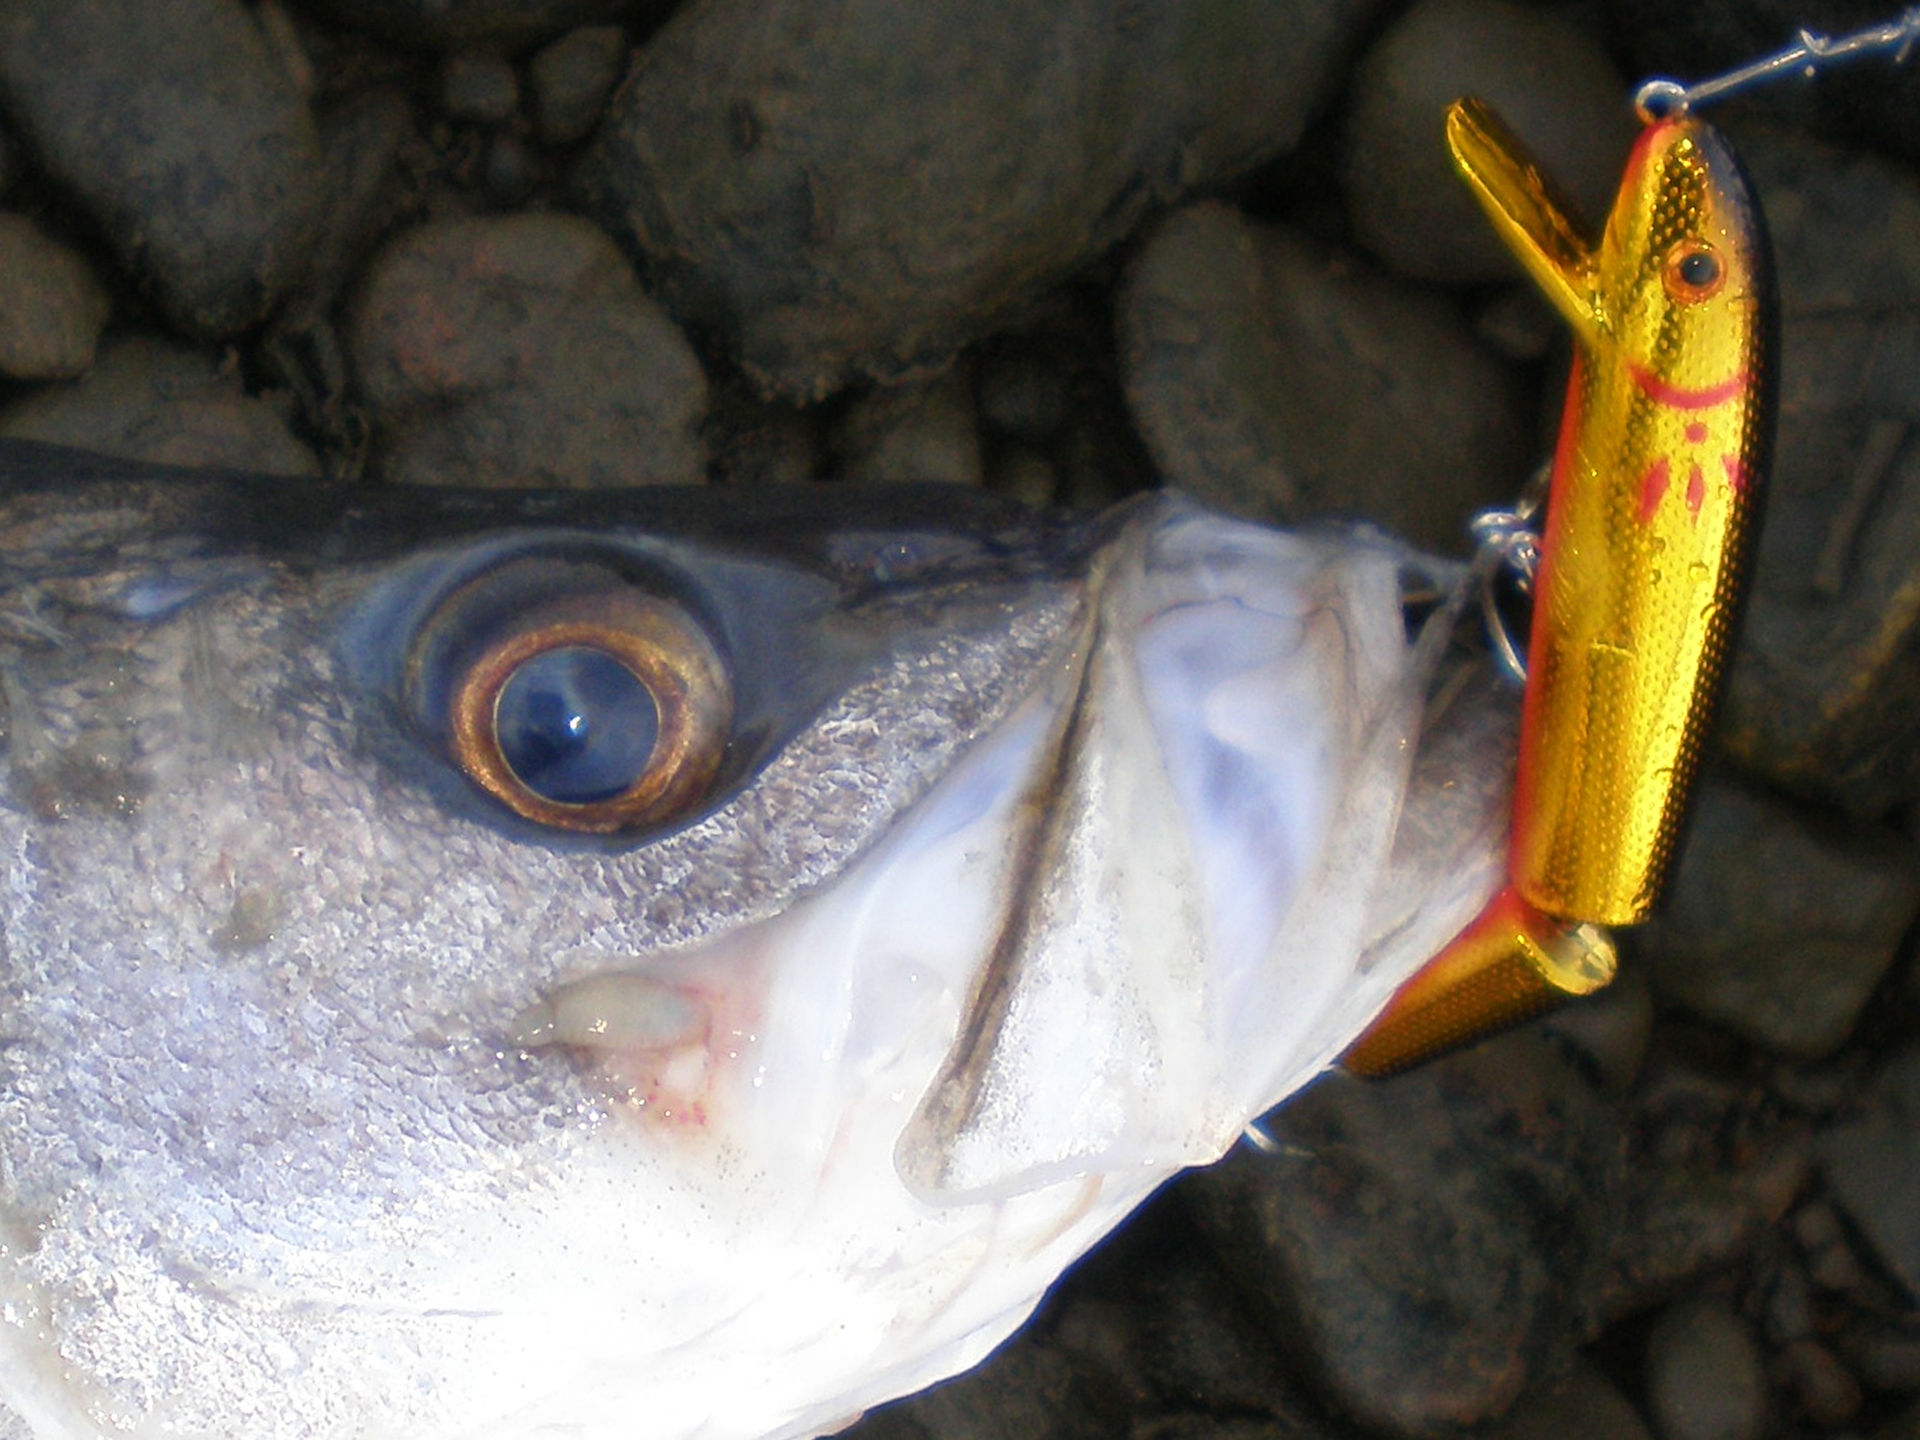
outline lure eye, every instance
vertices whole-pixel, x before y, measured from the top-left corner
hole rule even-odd
[[[536,607],[487,639],[453,678],[447,706],[452,758],[475,783],[520,815],[541,824],[583,833],[610,833],[666,823],[686,813],[708,793],[725,753],[732,715],[732,697],[725,667],[704,632],[677,604],[635,592],[602,592]]]
[[[1725,278],[1724,268],[1718,256],[1708,245],[1692,240],[1680,246],[1668,258],[1664,272],[1664,278],[1667,290],[1676,300],[1693,301],[1705,298],[1718,290]]]

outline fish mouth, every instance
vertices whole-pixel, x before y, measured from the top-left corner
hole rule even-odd
[[[1253,1117],[1327,1064],[1437,940],[1463,921],[1488,874],[1470,864],[1458,897],[1383,959],[1376,883],[1390,862],[1438,638],[1410,644],[1401,612],[1407,552],[1303,539],[1222,519],[1174,499],[1140,507],[1092,566],[1081,607],[1031,692],[853,866],[779,915],[716,941],[632,967],[584,956],[513,1023],[518,1044],[563,1047],[580,1059],[616,1112],[668,1135],[730,1139],[761,1156],[828,1129],[839,1137],[818,1164],[890,1169],[913,1199],[936,1207],[990,1203],[1104,1175],[1166,1172],[1218,1158]],[[1490,824],[1479,815],[1465,830],[1483,841]]]

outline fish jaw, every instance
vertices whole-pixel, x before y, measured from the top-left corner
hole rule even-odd
[[[712,819],[633,850],[543,848],[445,811],[432,787],[398,785],[366,734],[381,718],[346,695],[330,626],[364,575],[312,585],[267,563],[161,620],[51,613],[116,665],[145,794],[128,815],[103,805],[53,818],[18,799],[22,756],[64,744],[62,705],[82,698],[31,657],[8,660],[15,790],[0,812],[4,845],[6,1086],[0,1093],[0,1394],[39,1435],[399,1436],[803,1436],[968,1366],[1013,1330],[1061,1270],[1171,1173],[1221,1154],[1248,1120],[1320,1069],[1483,895],[1460,886],[1382,939],[1382,880],[1405,872],[1395,845],[1424,690],[1423,657],[1403,640],[1396,551],[1278,535],[1162,501],[1117,522],[1080,577],[971,609],[947,634],[861,684],[919,690],[879,723],[855,684]],[[964,732],[895,806],[846,838],[780,803],[834,766],[877,786],[932,744],[887,747],[941,721]],[[803,885],[734,903],[701,865],[748,877],[771,855],[827,854]],[[1435,846],[1494,868],[1478,818]],[[774,830],[728,824],[758,806]]]

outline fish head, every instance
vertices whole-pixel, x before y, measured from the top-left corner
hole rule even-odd
[[[1770,254],[1761,210],[1750,181],[1727,139],[1698,116],[1683,114],[1647,124],[1633,148],[1598,248],[1596,281],[1609,334],[1606,349],[1634,371],[1657,401],[1684,409],[1709,408],[1760,390],[1766,378],[1759,373],[1772,303]]]
[[[1409,641],[1400,596],[1413,557],[1380,541],[1291,537],[1156,496],[1098,520],[1052,521],[926,496],[542,495],[284,491],[22,447],[0,453],[0,686],[6,722],[0,848],[0,1396],[37,1436],[745,1437],[810,1435],[973,1363],[1017,1325],[1060,1271],[1178,1168],[1218,1157],[1252,1118],[1329,1063],[1406,976],[1477,908],[1496,879],[1511,716],[1495,703],[1419,742],[1435,646]]]

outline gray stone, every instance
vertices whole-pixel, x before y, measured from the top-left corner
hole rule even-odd
[[[1627,102],[1628,88],[1598,43],[1556,13],[1497,0],[1421,0],[1376,42],[1354,76],[1347,114],[1346,194],[1353,233],[1376,255],[1406,276],[1458,283],[1485,282],[1522,273],[1449,163],[1443,136],[1443,110],[1453,99],[1472,94],[1492,105],[1594,223],[1606,214],[1637,128]]]
[[[1570,1348],[1577,1323],[1575,1297],[1600,1253],[1622,1182],[1620,1136],[1609,1111],[1539,1037],[1519,1032],[1379,1083],[1332,1072],[1265,1120],[1273,1150],[1242,1146],[1222,1164],[1187,1179],[1179,1192],[1228,1275],[1331,1407],[1369,1430],[1428,1437],[1493,1420],[1510,1408],[1551,1358]]]
[[[1753,131],[1738,136],[1767,210],[1779,259],[1782,318],[1779,435],[1752,584],[1722,716],[1723,738],[1740,761],[1776,782],[1865,815],[1877,815],[1920,796],[1920,399],[1920,182],[1897,166],[1775,131]]]
[[[581,26],[548,45],[531,58],[528,68],[532,97],[532,113],[536,134],[546,145],[565,146],[583,141],[598,123],[608,97],[627,59],[627,38],[622,28],[610,26]]]
[[[299,277],[321,202],[319,145],[308,105],[239,0],[170,0],[165,4],[126,4],[116,0],[13,0],[0,8],[0,100],[47,168],[91,213],[127,268],[145,281],[175,324],[214,337],[234,333],[263,318],[281,292]]]
[[[1650,1440],[1649,1432],[1631,1402],[1593,1362],[1577,1357],[1567,1370],[1530,1389],[1500,1423],[1486,1433],[1482,1440]]]
[[[675,313],[727,340],[756,384],[794,399],[822,398],[858,375],[884,379],[938,363],[1128,233],[1154,205],[1243,171],[1293,145],[1332,85],[1334,64],[1373,8],[1375,0],[1065,0],[926,0],[712,0],[682,8],[639,52],[576,176],[582,201],[656,269]]]
[[[1639,1074],[1651,1040],[1654,1016],[1651,992],[1643,968],[1631,966],[1599,992],[1568,1003],[1537,1022],[1539,1030],[1571,1047],[1596,1073],[1608,1094],[1625,1094]]]
[[[1213,504],[1258,519],[1285,523],[1328,513],[1361,514],[1431,549],[1463,551],[1470,514],[1515,494],[1527,478],[1531,424],[1522,389],[1506,367],[1479,347],[1464,316],[1450,298],[1318,253],[1290,232],[1255,224],[1225,206],[1204,203],[1169,217],[1143,245],[1118,303],[1123,379],[1136,422],[1166,479]]]
[[[111,313],[111,300],[82,254],[50,238],[23,215],[0,214],[0,374],[22,380],[60,379],[78,375],[92,364],[99,336]]]
[[[504,54],[516,53],[575,26],[610,19],[632,8],[630,0],[312,0],[313,8],[346,25],[398,43],[440,50],[488,50]]]
[[[512,65],[500,57],[481,54],[459,53],[448,56],[442,67],[440,79],[441,108],[453,119],[491,125],[502,124],[513,117],[519,106],[518,80]]]
[[[209,466],[265,474],[318,475],[321,466],[310,450],[290,433],[285,416],[273,406],[244,392],[236,377],[209,356],[151,336],[127,335],[108,340],[94,366],[77,380],[49,386],[0,410],[0,437],[65,445],[147,462],[185,466]]]
[[[1810,1059],[1826,1056],[1842,1044],[1893,960],[1920,903],[1920,854],[1897,836],[1863,827],[1848,828],[1747,788],[1711,778],[1701,789],[1664,910],[1633,939],[1658,994],[1775,1052]]]
[[[1679,1303],[1662,1315],[1649,1338],[1647,1364],[1647,1406],[1660,1440],[1759,1440],[1766,1419],[1767,1385],[1762,1357],[1747,1327],[1717,1300],[1701,1299]]]
[[[625,260],[603,234],[575,216],[527,214],[436,222],[399,236],[378,255],[353,306],[350,351],[376,426],[374,465],[386,479],[411,483],[498,486],[591,486],[694,481],[705,473],[699,429],[706,407],[706,382],[697,358],[675,326],[644,293]]]
[[[1870,1089],[1864,1114],[1821,1135],[1817,1151],[1822,1171],[1834,1199],[1870,1245],[1886,1270],[1902,1283],[1913,1298],[1920,1302],[1920,1050],[1908,1050],[1888,1062]]]
[[[832,437],[837,471],[844,479],[860,482],[926,481],[974,486],[983,484],[983,462],[972,398],[964,378],[956,369],[929,380],[878,388],[851,404]]]

